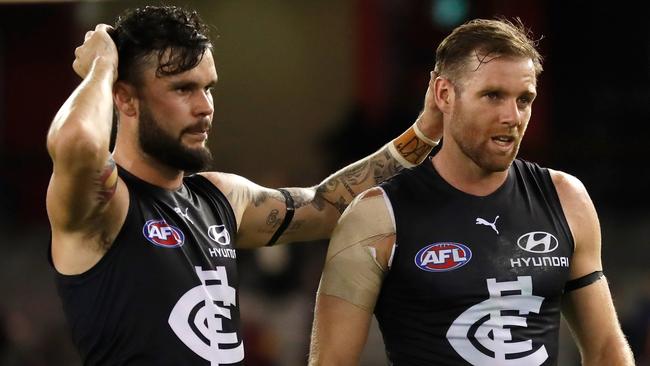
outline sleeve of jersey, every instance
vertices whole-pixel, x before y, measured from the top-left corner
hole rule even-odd
[[[372,313],[378,297],[385,271],[375,258],[375,249],[372,244],[391,235],[395,234],[395,225],[382,195],[369,197],[357,198],[341,216],[330,241],[325,264],[319,287],[318,294],[323,294],[338,297]]]

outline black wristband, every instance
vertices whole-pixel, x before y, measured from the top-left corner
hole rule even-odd
[[[564,293],[570,292],[575,290],[589,285],[597,281],[605,275],[602,271],[594,271],[594,272],[579,278],[565,282]]]
[[[286,209],[286,213],[284,218],[281,224],[276,231],[272,237],[266,245],[266,246],[270,246],[274,245],[277,240],[284,232],[290,224],[294,216],[295,208],[293,199],[288,191],[284,189],[278,189],[279,192],[282,193],[285,198]]]

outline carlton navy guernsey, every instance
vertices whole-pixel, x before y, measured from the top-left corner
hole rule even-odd
[[[90,270],[80,275],[70,276],[56,274],[56,280],[64,311],[70,326],[74,343],[80,351],[84,365],[243,365],[244,351],[239,322],[238,283],[234,237],[236,230],[235,216],[225,196],[208,180],[198,175],[185,177],[179,190],[171,191],[146,183],[119,167],[119,175],[127,185],[130,197],[128,213],[121,229],[114,242],[103,258]]]
[[[569,264],[575,245],[548,170],[529,162],[515,160],[509,170],[505,183],[490,195],[481,197],[470,195],[455,189],[439,176],[430,161],[400,173],[382,185],[391,203],[396,223],[396,244],[394,256],[380,293],[375,312],[384,340],[389,363],[398,366],[434,365],[531,366],[557,364],[561,296],[569,274]]]

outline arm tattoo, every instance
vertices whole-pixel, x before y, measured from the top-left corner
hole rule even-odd
[[[289,192],[293,200],[294,208],[295,209],[305,206],[311,203],[313,199],[313,191],[308,189],[300,188],[285,188],[285,190]],[[285,202],[283,196],[282,198],[282,202]]]
[[[280,224],[282,218],[278,218],[279,211],[277,209],[273,209],[268,216],[266,222],[267,226],[271,226],[271,228],[274,228]]]
[[[274,199],[283,203],[284,203],[284,198],[280,192],[273,190],[269,190],[271,191],[264,191],[254,194],[253,193],[253,197],[251,197],[252,202],[256,208],[257,207],[258,207],[264,203],[270,198]]]
[[[417,137],[417,136],[413,136],[406,141],[399,141],[396,146],[397,151],[407,160],[412,163],[416,163],[420,162],[424,160],[431,150],[431,146],[422,141]]]
[[[112,156],[110,156],[102,170],[98,171],[95,183],[97,187],[97,197],[99,202],[103,204],[107,203],[115,194],[118,182],[118,171],[114,160]]]
[[[372,160],[371,162],[372,164],[374,180],[373,185],[378,184],[390,178],[396,174],[403,169],[403,166],[393,158],[390,154],[387,149],[383,152],[382,156]]]
[[[384,148],[367,158],[343,169],[328,178],[317,187],[315,196],[311,204],[318,210],[323,210],[325,207],[325,203],[333,205],[341,214],[354,198],[358,194],[382,182],[391,177],[401,170],[403,166],[393,158],[389,152],[387,147]]]

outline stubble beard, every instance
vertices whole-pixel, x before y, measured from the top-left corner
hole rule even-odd
[[[521,140],[516,140],[512,149],[505,154],[497,154],[489,150],[488,145],[491,141],[485,139],[485,133],[478,130],[463,120],[464,116],[460,115],[451,123],[455,126],[452,129],[452,136],[462,153],[471,160],[486,173],[493,173],[502,172],[508,170],[516,156],[518,152]]]
[[[189,173],[198,172],[207,169],[212,163],[212,156],[210,150],[205,146],[197,148],[189,148],[183,145],[181,141],[182,136],[186,131],[182,130],[177,139],[162,129],[146,105],[141,104],[141,110],[138,129],[139,135],[139,143],[142,151],[167,166]]]

